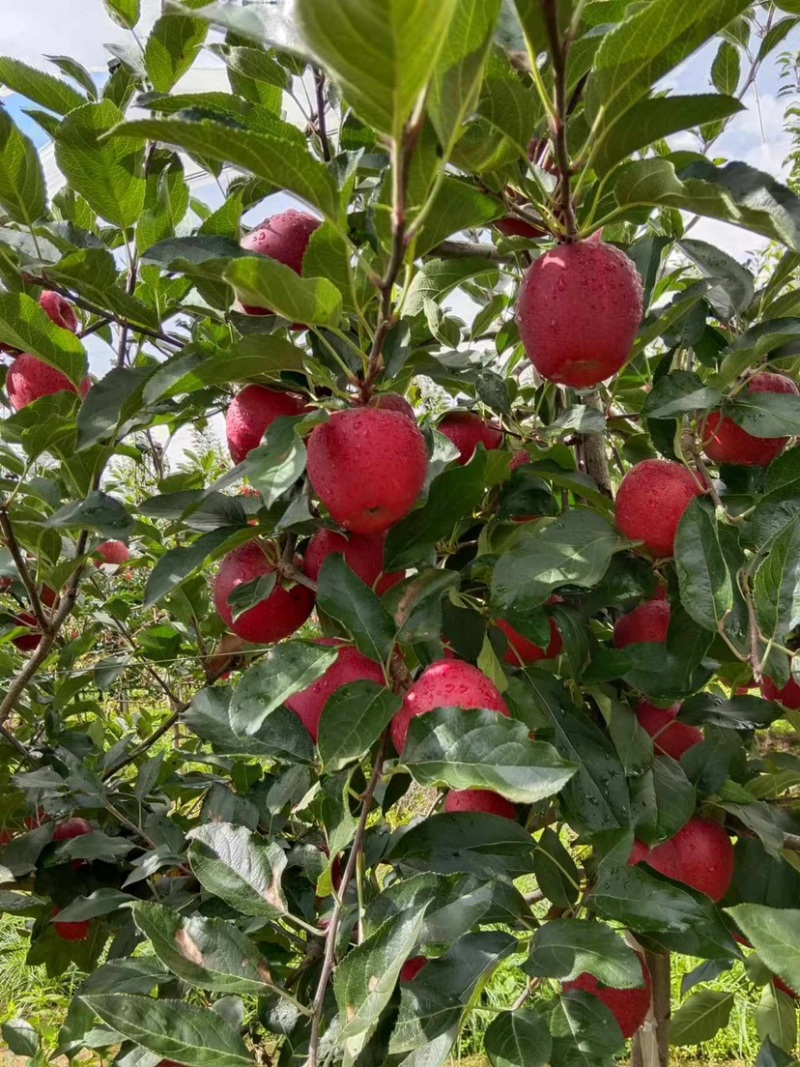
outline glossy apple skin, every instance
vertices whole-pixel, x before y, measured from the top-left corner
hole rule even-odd
[[[334,692],[344,685],[361,680],[370,681],[380,685],[385,685],[385,678],[381,666],[368,658],[352,646],[342,646],[335,661],[322,676],[305,689],[289,698],[285,702],[286,706],[296,713],[306,727],[313,740],[317,742],[319,723],[325,705]],[[340,645],[340,641],[325,638],[314,642],[319,645],[335,647]]]
[[[614,644],[616,648],[623,648],[635,643],[666,643],[671,615],[669,603],[660,599],[648,601],[618,619],[614,627]]]
[[[637,464],[626,473],[619,487],[615,502],[616,525],[620,532],[631,540],[643,542],[645,547],[658,559],[673,556],[676,535],[680,521],[693,499],[702,495],[704,491],[697,477],[681,464],[666,460],[648,459]]]
[[[243,237],[240,242],[242,248],[271,258],[287,266],[300,276],[303,272],[303,263],[312,234],[321,224],[321,220],[307,213],[290,209],[265,220]],[[247,314],[258,315],[270,315],[275,314],[270,309],[258,306],[242,305],[242,311]],[[300,324],[295,324],[295,328],[305,328]]]
[[[479,444],[483,444],[487,451],[500,448],[503,442],[503,434],[500,429],[489,424],[475,412],[450,412],[439,422],[437,429],[454,443],[459,451],[458,464],[463,466],[471,460]]]
[[[308,408],[302,398],[289,392],[278,390],[251,383],[235,395],[226,414],[226,437],[231,458],[235,464],[242,463],[250,452],[261,444],[264,434],[277,418],[302,415]]]
[[[789,441],[789,437],[773,438],[759,438],[752,435],[739,426],[734,420],[717,412],[713,412],[706,418],[703,445],[706,454],[713,463],[765,467],[782,453]],[[800,396],[800,390],[794,381],[784,375],[762,371],[751,379],[747,387],[748,393],[779,393]]]
[[[509,800],[490,790],[470,789],[463,790],[450,790],[447,795],[444,808],[445,813],[461,812],[491,814],[516,821],[517,813],[516,806]]]
[[[656,753],[669,756],[676,760],[680,760],[684,753],[696,745],[704,742],[703,732],[697,727],[674,721],[681,710],[681,704],[675,704],[668,709],[662,709],[642,700],[638,705],[635,713],[639,723],[653,739]]]
[[[15,411],[19,411],[42,397],[64,391],[78,393],[84,398],[91,387],[91,381],[87,376],[83,381],[79,390],[65,374],[34,356],[23,352],[17,356],[9,367],[6,382],[6,389],[10,405]]]
[[[586,972],[573,981],[564,983],[563,988],[565,992],[575,989],[580,990],[595,996],[610,1009],[616,1019],[625,1038],[631,1038],[641,1026],[647,1015],[650,1005],[652,993],[652,981],[648,967],[641,961],[644,986],[637,989],[619,989],[601,986],[596,977]]]
[[[277,553],[274,545],[263,546],[257,541],[250,541],[236,548],[222,560],[214,585],[214,602],[217,611],[229,630],[246,641],[256,644],[271,644],[291,635],[307,620],[314,606],[315,598],[313,591],[298,583],[287,589],[278,580],[269,596],[244,612],[234,622],[233,611],[228,601],[231,592],[237,587],[274,572]]]
[[[717,903],[722,899],[730,886],[734,872],[734,850],[727,832],[719,823],[700,817],[693,817],[672,838],[652,848],[636,840],[628,863],[634,865],[643,862],[668,877],[685,884],[708,896]]]

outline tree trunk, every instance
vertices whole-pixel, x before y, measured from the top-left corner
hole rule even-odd
[[[670,953],[660,954],[645,952],[645,962],[650,971],[653,986],[651,1011],[642,1027],[634,1037],[631,1067],[667,1067],[669,1059],[669,1025],[671,1005],[670,974]]]

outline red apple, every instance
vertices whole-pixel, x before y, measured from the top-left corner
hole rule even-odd
[[[14,838],[14,832],[8,829],[2,828],[0,830],[0,848],[3,848],[11,842]]]
[[[56,824],[53,834],[52,841],[58,842],[75,838],[93,832],[93,826],[86,820],[80,817],[73,817],[61,821]]]
[[[509,467],[509,471],[512,472],[524,465],[530,463],[531,459],[530,454],[522,448],[514,453]]]
[[[459,450],[458,465],[464,465],[471,460],[479,444],[483,444],[487,450],[499,449],[503,442],[503,432],[498,428],[491,425],[474,412],[454,411],[445,415],[437,427],[438,431],[448,437]]]
[[[226,415],[226,432],[229,451],[234,463],[238,464],[244,461],[250,451],[260,445],[267,429],[279,417],[300,415],[307,410],[306,402],[297,395],[251,383],[243,389],[233,398]]]
[[[55,917],[59,914],[60,909],[56,907],[54,910],[54,920],[53,924],[57,935],[62,939],[66,941],[84,941],[88,939],[90,928],[90,921],[88,920],[73,922],[61,922],[55,921]]]
[[[631,644],[644,643],[666,643],[671,614],[669,602],[661,600],[652,600],[646,602],[617,620],[614,627],[614,644],[616,648],[624,648]]]
[[[629,470],[622,480],[615,501],[616,525],[622,534],[632,540],[639,541],[655,556],[660,558],[672,556],[679,522],[693,499],[702,495],[704,491],[698,479],[681,464],[664,460],[650,459],[639,463]]]
[[[766,467],[783,451],[789,441],[789,437],[773,438],[760,438],[752,435],[739,426],[733,419],[714,411],[706,420],[703,447],[708,457],[716,464],[730,464]],[[749,393],[776,393],[800,395],[800,390],[793,380],[781,374],[762,372],[752,378],[747,387]]]
[[[466,789],[464,790],[450,790],[447,795],[444,808],[445,812],[466,812],[492,814],[516,821],[517,813],[516,806],[511,802],[493,791],[476,789]]]
[[[780,689],[772,679],[764,677],[761,684],[762,695],[765,699],[776,702],[791,710],[800,710],[800,686],[793,677]]]
[[[439,708],[456,707],[463,710],[478,709],[489,709],[509,717],[509,712],[503,698],[492,681],[477,668],[460,660],[444,659],[431,664],[416,681],[406,695],[402,706],[393,719],[391,729],[392,739],[396,752],[401,755],[405,746],[411,719]]]
[[[404,578],[406,572],[383,573],[386,534],[351,534],[347,537],[340,533],[323,528],[313,535],[304,553],[304,572],[312,581],[317,581],[323,564],[330,554],[340,553],[351,570],[380,595]],[[375,581],[383,574],[376,587]]]
[[[636,716],[643,729],[654,739],[655,749],[658,754],[667,755],[678,761],[687,750],[704,741],[703,733],[699,728],[675,721],[681,708],[681,704],[675,704],[668,709],[661,709],[643,700],[636,707]]]
[[[727,832],[720,824],[706,818],[694,817],[687,822],[672,838],[652,848],[636,840],[628,863],[634,865],[644,862],[663,875],[685,884],[708,896],[717,903],[723,898],[731,883],[734,871],[734,850]]]
[[[508,216],[494,221],[494,225],[499,232],[504,236],[509,237],[520,237],[532,240],[540,239],[546,237],[549,232],[545,229],[513,216]]]
[[[289,267],[298,275],[302,275],[303,262],[312,234],[321,224],[321,220],[304,212],[290,209],[265,220],[243,237],[240,242],[242,248],[271,258]],[[258,306],[243,306],[242,310],[247,314],[264,315],[274,314],[270,309]]]
[[[226,625],[233,633],[247,641],[257,644],[271,644],[294,633],[308,618],[313,608],[315,599],[312,591],[299,583],[285,589],[279,578],[269,596],[244,612],[234,622],[232,609],[228,601],[229,596],[237,587],[275,572],[278,559],[278,552],[275,544],[251,541],[236,548],[223,559],[214,586],[214,603],[218,613]]]
[[[643,312],[643,290],[639,275],[632,261],[614,246],[585,241],[556,247],[537,259],[527,271],[519,292],[517,314],[520,336],[529,358],[542,377],[560,384],[581,388],[594,386],[618,372],[630,357]]]
[[[127,546],[123,542],[116,540],[112,540],[100,544],[94,551],[95,555],[100,557],[100,559],[96,559],[94,565],[98,568],[105,564],[112,565],[122,565],[130,559],[130,552]]]
[[[509,647],[504,657],[504,662],[516,667],[521,664],[528,664],[543,660],[553,659],[559,655],[563,648],[563,640],[554,620],[550,617],[550,642],[546,648],[542,648],[512,628],[506,620],[498,619],[497,626],[505,634]]]
[[[652,994],[652,980],[648,969],[640,957],[644,986],[637,989],[619,989],[601,985],[595,976],[587,972],[580,975],[577,979],[563,984],[563,990],[567,992],[573,989],[581,990],[597,998],[608,1007],[616,1019],[625,1038],[631,1038],[641,1026],[649,1011]]]
[[[64,297],[54,291],[45,291],[40,295],[39,304],[53,322],[57,325],[74,333],[78,333],[79,323],[72,304]]]
[[[401,970],[399,978],[400,983],[404,984],[412,981],[416,976],[429,962],[427,958],[422,956],[409,958],[404,964]]]
[[[345,645],[340,647],[337,658],[324,674],[308,687],[285,701],[286,706],[296,713],[306,727],[313,740],[317,741],[319,722],[325,705],[332,694],[342,686],[360,680],[372,681],[380,685],[386,685],[383,670],[379,664],[369,659],[352,646]],[[337,647],[342,643],[334,639],[323,638],[314,642],[320,645]]]
[[[773,976],[772,981],[774,987],[782,991],[792,999],[796,1001],[800,1000],[800,994],[797,993],[778,976]]]
[[[424,438],[417,425],[405,416],[394,411],[364,407],[335,412],[326,423],[317,426],[310,436],[307,448],[308,477],[315,492],[334,520],[348,530],[358,533],[376,533],[384,531],[407,515],[417,501],[425,480],[428,464],[428,456]]]
[[[370,406],[383,410],[388,410],[396,412],[405,416],[416,423],[416,416],[413,408],[405,397],[395,393],[385,393],[374,396],[370,402]]]
[[[44,396],[55,394],[62,391],[79,393],[82,397],[86,396],[91,385],[90,379],[86,376],[79,391],[66,375],[31,354],[23,353],[17,356],[9,367],[6,382],[6,388],[10,405],[17,412]]]
[[[28,652],[37,648],[41,641],[42,634],[39,629],[39,625],[35,617],[29,613],[23,612],[13,617],[12,621],[15,626],[26,627],[32,632],[18,636],[12,639],[12,643],[21,651]]]

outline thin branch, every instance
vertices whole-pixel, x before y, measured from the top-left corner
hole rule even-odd
[[[575,240],[578,229],[573,206],[571,184],[571,169],[567,141],[567,125],[569,105],[566,94],[567,73],[566,65],[571,39],[569,33],[562,42],[558,21],[558,0],[542,0],[542,8],[547,30],[552,58],[555,93],[555,115],[551,117],[551,128],[555,156],[559,171],[558,193],[560,197],[562,220],[566,228],[566,240],[568,244]]]
[[[13,529],[12,523],[5,505],[0,508],[0,527],[4,536],[6,544],[11,554],[22,582],[28,595],[34,615],[43,631],[49,626],[49,620],[45,614],[39,594]]]
[[[331,154],[326,124],[326,112],[325,87],[326,77],[324,71],[320,69],[315,71],[315,82],[317,109],[317,129],[321,144],[324,159],[327,163],[331,158]]]
[[[369,815],[375,791],[382,775],[385,749],[388,735],[385,731],[380,743],[371,777],[362,798],[362,810],[349,856],[337,892],[334,906],[326,936],[322,970],[317,987],[313,1003],[313,1018],[307,1067],[317,1067],[321,1026],[325,995],[335,962],[334,957],[337,937],[343,906],[344,895],[355,870],[358,857],[362,849]]]

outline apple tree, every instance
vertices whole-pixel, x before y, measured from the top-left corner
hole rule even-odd
[[[105,0],[109,15],[131,34],[101,86],[70,57],[53,57],[50,72],[0,57],[0,83],[28,100],[23,124],[0,108],[0,335],[5,413],[0,425],[0,828],[0,911],[28,919],[29,965],[83,976],[53,1048],[23,1018],[4,1021],[5,1044],[37,1064],[95,1049],[121,1067],[444,1065],[470,1019],[483,1012],[485,1053],[493,1067],[608,1065],[632,1038],[635,1064],[666,1063],[671,1045],[699,1045],[727,1025],[736,996],[712,984],[726,970],[759,990],[760,1067],[791,1063],[800,977],[800,655],[800,389],[800,198],[765,172],[714,157],[714,146],[763,64],[800,20],[797,1],[702,0],[296,0],[290,5],[183,0],[143,29],[137,0]],[[691,232],[700,217],[731,223],[773,242],[769,268],[756,273]],[[710,88],[693,96],[666,91],[664,79],[698,50]],[[228,90],[189,91],[182,80],[203,49],[227,75]],[[61,180],[46,182],[29,121],[50,137]],[[498,1006],[484,995],[498,969],[513,975],[519,995]],[[678,1003],[670,1003],[671,954],[695,959]],[[201,450],[224,423],[224,456]]]

